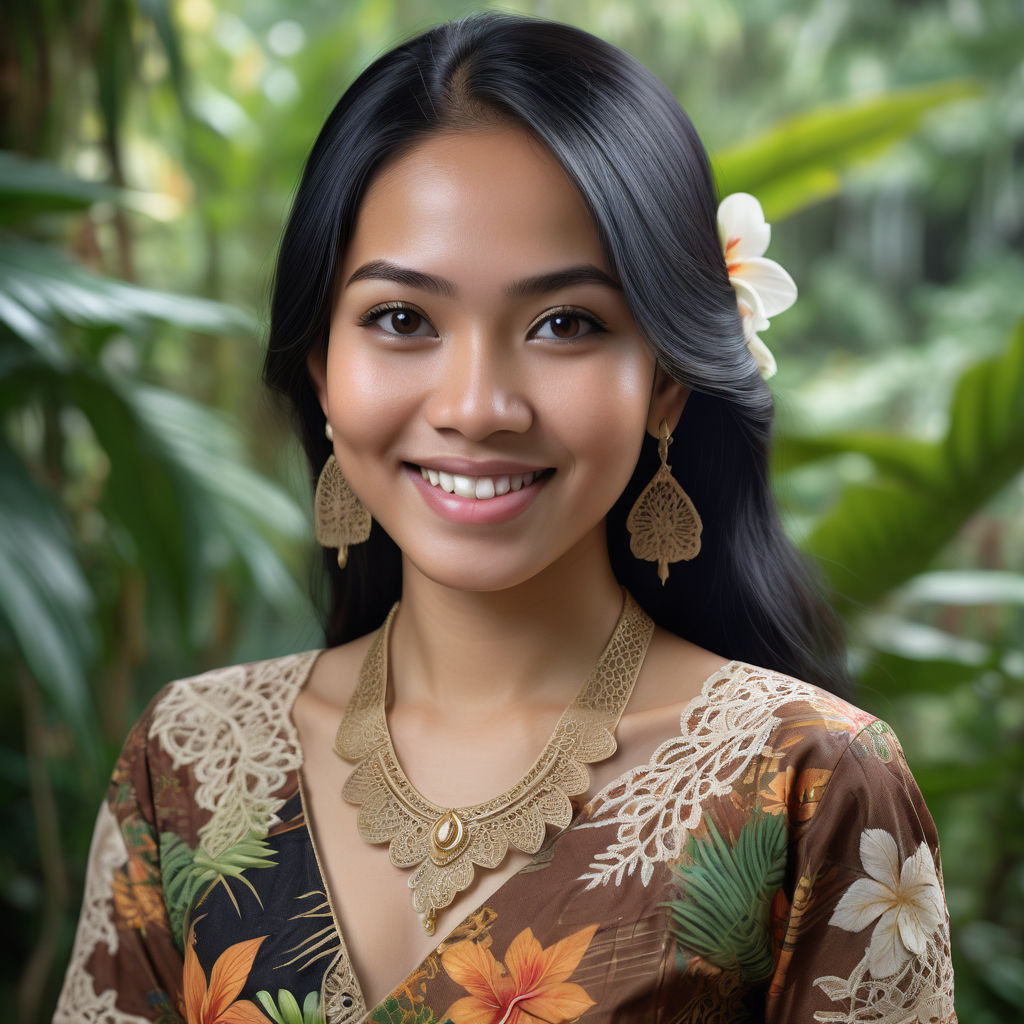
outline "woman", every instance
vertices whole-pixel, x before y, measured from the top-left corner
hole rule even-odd
[[[753,199],[732,196],[718,217],[707,157],[688,119],[662,84],[619,50],[566,26],[489,13],[435,28],[379,59],[345,93],[314,145],[280,251],[265,378],[291,399],[315,475],[318,538],[330,548],[329,649],[180,680],[157,696],[128,740],[97,828],[79,937],[56,1019],[139,1021],[531,1021],[954,1020],[947,923],[933,826],[890,729],[831,694],[844,685],[835,621],[779,527],[766,482],[772,399],[760,372],[772,358],[755,334],[787,300],[788,276],[750,255],[768,242]]]

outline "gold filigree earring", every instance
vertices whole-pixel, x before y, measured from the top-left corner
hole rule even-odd
[[[316,539],[323,547],[338,547],[338,566],[343,569],[347,563],[349,545],[364,542],[370,535],[372,519],[368,510],[351,488],[344,476],[332,451],[319,476],[315,496],[315,507],[314,521]],[[325,436],[333,443],[333,429],[328,421],[325,425]]]
[[[668,566],[670,562],[693,559],[700,552],[701,543],[702,521],[690,498],[672,475],[667,460],[669,446],[673,440],[666,421],[662,419],[659,431],[659,453],[661,464],[655,475],[638,497],[627,518],[626,526],[631,536],[630,549],[637,558],[658,563],[658,574],[663,586],[669,575]]]

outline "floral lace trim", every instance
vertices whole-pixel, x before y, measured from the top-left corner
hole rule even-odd
[[[258,663],[217,669],[173,684],[155,707],[150,733],[168,753],[175,768],[189,767],[198,784],[193,796],[198,806],[212,815],[198,831],[200,848],[213,859],[254,832],[263,835],[279,821],[277,813],[286,801],[275,795],[282,789],[289,773],[302,767],[302,752],[289,713],[319,651],[313,651]]]
[[[122,1012],[116,1006],[117,993],[113,988],[98,994],[87,965],[100,943],[106,945],[111,956],[117,953],[119,942],[116,926],[112,914],[112,893],[115,873],[128,862],[129,856],[116,819],[105,801],[100,808],[89,856],[86,885],[80,921],[65,981],[53,1019],[53,1024],[149,1024],[145,1018]]]
[[[922,955],[909,958],[898,971],[889,977],[877,978],[871,975],[867,951],[847,978],[827,976],[816,979],[813,984],[821,989],[832,1002],[841,1004],[842,1008],[835,1011],[816,1011],[814,1021],[828,1024],[944,1024],[955,1019],[953,996],[953,972],[949,949],[948,920],[943,922],[941,929],[927,944]]]
[[[150,733],[171,757],[174,768],[189,767],[197,783],[193,799],[212,816],[198,831],[200,847],[213,858],[254,832],[264,836],[279,820],[277,813],[286,801],[278,796],[290,773],[300,771],[303,761],[298,735],[291,718],[291,709],[320,652],[315,650],[262,662],[219,669],[175,683],[155,707]],[[324,977],[322,994],[327,1021],[337,1024],[365,1013],[364,1000],[341,932],[335,923],[340,949]]]
[[[853,934],[871,930],[864,955],[847,979],[828,975],[813,982],[842,1010],[817,1012],[814,1020],[839,1024],[901,1024],[943,1022],[955,1019],[953,1000],[953,974],[949,950],[949,923],[936,863],[927,843],[921,842],[914,852],[901,861],[897,839],[883,828],[865,829],[860,838],[860,855],[864,875],[847,886],[828,923]]]
[[[699,825],[706,802],[730,793],[755,757],[761,754],[778,721],[777,710],[799,699],[819,699],[822,693],[814,686],[776,672],[733,660],[707,679],[700,694],[682,710],[679,735],[659,745],[646,767],[632,769],[602,789],[588,805],[592,815],[577,828],[592,828],[617,825],[616,840],[596,856],[581,878],[587,890],[613,882],[618,885],[639,868],[644,886],[650,883],[655,865],[679,859],[689,834]]]

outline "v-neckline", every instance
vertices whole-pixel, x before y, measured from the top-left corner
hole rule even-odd
[[[426,957],[410,967],[388,990],[383,998],[370,1006],[367,1002],[350,954],[342,925],[317,843],[311,804],[306,795],[303,774],[306,757],[293,716],[294,705],[305,688],[320,657],[328,648],[315,650],[316,656],[311,659],[304,676],[295,688],[285,719],[299,754],[299,762],[295,769],[298,792],[306,830],[323,890],[329,907],[338,944],[338,955],[327,969],[323,981],[341,957],[346,961],[350,981],[356,992],[350,993],[362,1009],[362,1016],[352,1018],[351,1024],[364,1021],[402,981],[424,964]],[[475,906],[438,939],[432,952],[445,945],[455,932],[493,900],[523,872],[536,863],[552,843],[578,827],[584,814],[594,804],[605,794],[615,789],[641,765],[624,769],[582,803],[570,822],[563,829],[549,834],[541,848],[519,869],[507,878],[479,904]],[[696,692],[685,703],[679,712],[680,736],[690,732],[688,724],[696,707],[707,700],[711,693],[731,672],[746,663],[731,658],[705,678]],[[622,714],[628,713],[628,703]]]

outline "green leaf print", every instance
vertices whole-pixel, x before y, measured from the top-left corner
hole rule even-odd
[[[241,912],[234,894],[227,882],[228,878],[234,878],[241,882],[250,890],[262,907],[262,903],[254,886],[243,874],[247,869],[274,867],[277,862],[273,859],[274,851],[260,833],[250,832],[247,837],[214,858],[209,856],[200,848],[195,851],[193,861],[193,870],[199,886],[207,885],[197,901],[202,901],[217,884],[222,884],[240,917]]]
[[[686,861],[673,868],[680,897],[667,902],[671,930],[682,951],[693,952],[723,969],[736,970],[745,981],[756,981],[767,977],[773,966],[768,915],[771,901],[782,882],[786,860],[786,831],[784,817],[755,810],[741,829],[733,845],[721,836],[711,819],[706,819],[707,837],[699,840],[691,837],[686,847]]]
[[[369,1017],[370,1024],[441,1024],[428,1006],[412,1006],[407,999],[402,1002],[393,996],[389,996],[374,1008]],[[443,1024],[451,1024],[451,1020],[445,1020]]]
[[[184,927],[185,915],[194,897],[198,887],[192,871],[194,852],[181,837],[171,831],[160,834],[160,857],[164,897],[169,916],[171,936],[180,953],[184,953],[185,932]]]
[[[325,1024],[325,1017],[321,1006],[318,992],[310,991],[306,996],[300,1009],[297,999],[289,992],[283,989],[278,991],[276,1004],[269,991],[262,990],[257,993],[257,998],[265,1012],[275,1024]]]
[[[160,856],[164,896],[170,920],[171,933],[179,952],[184,952],[186,914],[192,905],[203,900],[218,883],[223,884],[236,910],[241,914],[237,901],[227,882],[227,878],[236,878],[249,888],[260,903],[258,894],[243,872],[249,869],[275,866],[274,852],[258,833],[251,833],[244,839],[214,859],[200,849],[194,850],[176,833],[165,832],[160,835]]]

